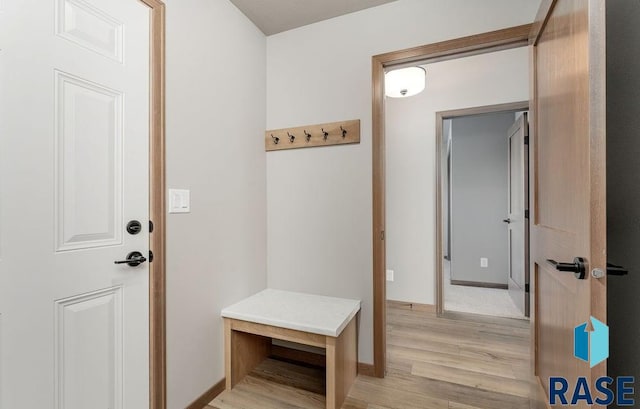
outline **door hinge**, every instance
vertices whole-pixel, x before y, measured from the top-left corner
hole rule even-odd
[[[154,229],[154,224],[150,219],[149,221],[149,233],[152,233]]]
[[[526,209],[524,212],[524,217],[527,219],[531,218],[530,217],[529,209]]]
[[[529,137],[527,134],[524,138],[524,143],[525,145],[529,145]]]
[[[149,255],[148,260],[150,263],[153,262],[154,258],[154,254],[153,253],[150,249],[149,251]]]
[[[526,293],[530,293],[530,284],[528,283],[526,284],[525,285],[525,291]]]
[[[381,231],[381,241],[384,241],[385,239],[385,231]]]

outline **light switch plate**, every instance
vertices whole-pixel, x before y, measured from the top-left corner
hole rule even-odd
[[[393,282],[394,280],[394,270],[388,270],[390,269],[386,270],[386,280],[390,282]]]
[[[481,258],[480,261],[480,267],[483,268],[487,268],[488,266],[488,258]]]
[[[190,213],[190,190],[180,189],[169,189],[168,200],[169,213]]]

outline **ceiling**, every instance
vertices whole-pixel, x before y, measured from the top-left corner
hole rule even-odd
[[[267,36],[299,27],[346,14],[392,2],[397,0],[230,0]]]

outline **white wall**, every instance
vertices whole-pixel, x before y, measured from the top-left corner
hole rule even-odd
[[[532,22],[540,1],[516,0],[469,1],[465,0],[400,0],[389,4],[340,17],[272,36],[267,39],[267,129],[358,118],[362,120],[361,141],[359,145],[274,152],[267,154],[267,247],[268,283],[269,287],[362,299],[363,305],[359,338],[359,359],[363,362],[372,363],[372,313],[371,160],[371,56],[381,53]]]
[[[435,112],[528,100],[528,51],[526,47],[514,49],[435,63],[424,66],[427,71],[427,86],[424,92],[416,96],[403,99],[388,98],[386,102],[386,123],[387,147],[386,154],[387,176],[387,267],[395,270],[395,282],[387,282],[387,299],[429,304],[435,304],[435,182]]]
[[[224,377],[223,358],[223,324],[219,315],[221,308],[266,287],[266,195],[265,156],[262,137],[265,127],[265,59],[266,39],[228,0],[167,0],[167,187],[191,189],[191,214],[168,215],[167,281],[168,381],[168,409],[182,409]]]

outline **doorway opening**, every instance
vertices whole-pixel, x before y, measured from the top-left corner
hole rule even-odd
[[[408,382],[438,381],[455,387],[472,385],[475,389],[470,400],[476,405],[484,392],[495,393],[502,405],[528,406],[528,396],[530,332],[528,321],[456,313],[438,314],[435,307],[444,303],[443,278],[444,255],[471,253],[475,248],[449,251],[444,245],[443,212],[446,195],[442,192],[447,150],[446,135],[456,139],[456,134],[449,131],[462,129],[465,124],[473,130],[473,141],[481,145],[468,147],[469,154],[461,163],[470,166],[470,175],[481,176],[480,165],[501,176],[502,195],[490,186],[481,187],[479,192],[461,200],[456,193],[456,204],[470,204],[470,209],[462,209],[462,215],[467,214],[474,219],[496,218],[494,225],[502,238],[482,237],[482,243],[501,240],[504,247],[501,256],[506,257],[506,225],[501,221],[507,217],[507,173],[509,130],[519,112],[528,110],[528,102],[504,103],[502,102],[528,100],[528,49],[523,47],[448,60],[419,64],[426,72],[427,84],[424,93],[407,98],[385,100],[385,143],[386,189],[385,200],[386,288],[387,343],[386,352],[387,377],[393,380],[399,377]],[[485,121],[492,125],[496,116],[499,123],[492,135],[494,140],[486,140],[477,133]],[[473,196],[491,194],[487,208],[497,214],[491,216],[477,214],[480,199]],[[496,344],[488,358],[483,350],[491,341],[483,338],[488,327]],[[442,392],[438,397],[448,399],[450,404],[459,404],[458,397]],[[519,364],[495,368],[495,362],[503,360]],[[502,269],[504,286],[508,286],[505,261]],[[498,264],[497,255],[488,255],[490,265]],[[461,350],[474,355],[473,363],[461,354]],[[508,291],[480,288],[489,291],[500,291],[510,303]],[[482,150],[494,157],[480,158]],[[513,355],[499,357],[504,351],[512,351]],[[471,182],[471,188],[478,189],[478,180]],[[457,162],[460,156],[455,156],[451,162]],[[484,382],[490,378],[493,386]]]
[[[507,50],[527,46],[529,42],[529,35],[532,29],[531,24],[446,41],[374,56],[372,60],[373,118],[372,141],[372,165],[373,169],[372,188],[373,207],[372,213],[373,275],[373,303],[374,375],[381,378],[385,376],[387,335],[386,315],[387,289],[386,273],[387,265],[386,236],[386,220],[387,216],[386,193],[387,178],[385,162],[386,151],[388,144],[386,143],[384,81],[385,71],[393,67],[412,64],[454,60],[465,57],[475,56],[502,50]],[[435,255],[442,253],[440,248],[430,254],[433,258],[431,274],[436,270]],[[438,191],[434,189],[436,198],[434,206],[438,207],[440,202]],[[435,239],[435,229],[432,229],[433,235],[432,243],[437,243]],[[440,178],[430,178],[432,184]],[[470,103],[470,107],[481,105]],[[467,73],[474,73],[473,68]],[[433,147],[431,152],[436,153]]]
[[[529,316],[529,281],[528,256],[529,252],[528,193],[528,101],[436,113],[436,135],[438,158],[437,168],[441,170],[438,185],[441,202],[436,213],[438,246],[441,250],[436,273],[438,285],[437,309],[440,313],[460,312],[511,318],[523,318]]]

